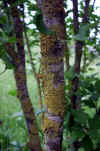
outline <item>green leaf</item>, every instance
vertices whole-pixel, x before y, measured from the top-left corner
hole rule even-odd
[[[39,11],[39,7],[38,9],[37,4],[34,4],[30,2],[27,3],[28,9],[30,11],[34,11],[32,10],[36,11]]]
[[[11,90],[7,93],[12,96],[16,96],[17,94],[16,89],[12,89],[14,90]]]
[[[70,68],[66,73],[65,71],[65,75],[64,73],[66,79],[70,79],[70,81],[73,75],[74,67],[73,66],[71,67]]]
[[[47,28],[43,21],[43,18],[42,13],[37,13],[35,17],[35,23],[37,28],[40,32],[44,34],[49,35],[55,34],[56,33]]]
[[[1,31],[0,34],[0,40],[3,44],[4,43],[8,41],[8,37],[4,31]]]
[[[80,75],[74,72],[74,68],[73,67],[69,67],[71,68],[66,72],[64,73],[66,74],[64,74],[67,79],[72,80],[75,78],[79,78],[80,76]]]
[[[5,150],[6,151],[8,147],[10,144],[10,137],[7,135],[1,132],[0,133],[0,151],[1,151],[1,147],[2,147],[2,151]]]
[[[4,45],[0,45],[0,59],[4,53],[3,46]]]
[[[11,34],[9,33],[13,32],[13,26],[12,25],[8,23],[4,28],[4,30],[6,34]]]
[[[13,61],[10,55],[8,55],[8,54],[3,48],[1,44],[0,47],[1,48],[2,48],[0,51],[0,59],[2,59],[5,64],[6,67],[4,68],[9,69],[13,69],[14,67]]]
[[[99,116],[95,116],[94,118],[89,120],[89,123],[90,129],[100,129],[100,117]]]
[[[94,129],[96,128],[88,130],[88,134],[92,139],[98,141],[96,142],[100,142],[100,130],[98,129]]]
[[[73,110],[72,112],[74,116],[74,119],[77,123],[82,124],[87,124],[87,123],[90,118],[88,114],[80,110],[75,111],[77,110]]]
[[[71,144],[77,140],[82,139],[83,138],[85,134],[83,133],[82,128],[76,125],[77,126],[74,126],[71,130],[71,135],[68,141],[69,144]]]
[[[7,42],[12,43],[16,43],[16,37],[12,36],[14,37],[10,37]]]
[[[75,40],[84,41],[88,39],[89,30],[89,28],[88,24],[83,24],[80,26],[79,33],[77,35],[76,34],[74,38]]]
[[[84,147],[85,151],[92,151],[93,149],[93,144],[89,136],[87,134],[82,141],[83,149]]]
[[[6,42],[11,43],[15,43],[16,41],[16,37],[15,36],[9,37],[8,37],[7,33],[11,32],[9,30],[8,32],[4,31],[6,32],[2,31],[0,32],[1,36],[0,34],[0,40],[2,43],[2,44]]]
[[[6,15],[1,15],[0,18],[0,24],[5,25],[7,24],[8,18]]]
[[[84,135],[84,134],[81,127],[77,126],[74,126],[72,129],[72,136],[75,140],[80,139],[85,136]]]
[[[84,148],[81,147],[81,149],[80,147],[78,151],[85,151]]]
[[[12,62],[12,58],[6,53],[2,53],[4,54],[0,57],[4,62],[6,66],[6,69],[13,69],[14,68],[14,64]]]

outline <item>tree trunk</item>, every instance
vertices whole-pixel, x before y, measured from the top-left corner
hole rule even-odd
[[[61,151],[62,149],[62,143],[63,125],[64,117],[66,106],[64,90],[64,61],[63,61],[65,45],[66,36],[65,31],[65,25],[64,21],[65,15],[63,7],[63,0],[54,0],[56,1],[50,0],[43,0],[41,4],[41,5],[38,6],[41,7],[44,22],[47,27],[51,30],[55,32],[55,34],[49,35],[48,35],[41,33],[40,36],[40,41],[42,60],[42,82],[44,93],[44,105],[46,110],[44,116],[43,126],[44,138],[44,145],[45,151]],[[41,1],[38,1],[38,5],[39,3]]]
[[[25,61],[25,54],[23,38],[23,32],[22,23],[20,19],[19,13],[17,7],[13,2],[9,2],[9,3],[11,6],[11,12],[13,19],[15,35],[16,35],[16,39],[17,55],[18,56],[14,57],[14,54],[11,53],[12,57],[13,55],[15,66],[14,73],[16,82],[17,92],[17,97],[19,98],[22,108],[26,122],[27,127],[29,136],[29,143],[27,144],[28,148],[32,151],[42,151],[40,143],[40,139],[38,133],[36,122],[36,120],[34,112],[31,101],[29,97],[27,86],[26,74]],[[10,50],[6,52],[9,52],[13,50]],[[8,49],[11,47],[7,47]],[[13,51],[14,53],[14,50]]]
[[[84,44],[85,46],[85,41],[76,41],[75,46],[75,57],[74,72],[76,75],[71,81],[71,88],[70,92],[71,96],[70,98],[71,102],[71,109],[73,110],[77,110],[81,109],[80,99],[77,93],[78,89],[79,89],[80,77],[79,78],[80,74],[81,65],[82,51]],[[79,31],[79,15],[78,4],[78,0],[72,0],[73,2],[73,14],[74,30],[74,34],[77,35]],[[83,24],[87,24],[88,22],[88,14],[89,4],[90,0],[85,0],[84,14],[83,15],[82,22]],[[74,150],[77,151],[78,151],[78,150],[80,147],[80,142],[81,141],[77,140],[73,142],[72,145]],[[74,117],[71,113],[70,120],[70,127],[74,127],[75,123]]]
[[[17,63],[16,61],[16,66],[14,72],[16,82],[17,90],[17,97],[19,98],[21,105],[24,115],[26,122],[29,135],[29,142],[27,146],[29,147],[31,151],[41,151],[40,142],[40,141],[37,128],[35,114],[34,116],[34,111],[28,94],[26,79],[25,66],[25,58],[22,56],[23,57],[19,59]]]

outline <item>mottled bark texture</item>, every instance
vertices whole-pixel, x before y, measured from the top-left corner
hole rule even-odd
[[[44,150],[47,151],[61,151],[62,149],[62,143],[63,125],[64,117],[66,106],[64,91],[64,60],[63,62],[64,55],[66,35],[65,32],[65,22],[64,24],[65,13],[63,7],[63,0],[42,0],[40,1],[38,0],[38,6],[41,8],[45,25],[51,30],[55,32],[55,34],[50,35],[46,35],[42,33],[40,33],[40,41],[42,60],[42,74],[43,76],[42,81],[44,93],[44,105],[46,109],[46,111],[44,117],[43,125],[44,139]]]
[[[23,38],[23,32],[22,23],[20,19],[19,13],[17,8],[13,2],[14,1],[10,1],[9,3],[11,7],[11,12],[13,19],[15,35],[16,35],[16,44],[17,50],[16,54],[13,49],[12,51],[8,44],[6,47],[7,47],[7,52],[12,55],[14,61],[15,67],[14,72],[16,83],[17,91],[17,95],[20,101],[24,115],[26,121],[29,137],[29,143],[27,145],[31,151],[39,151],[43,150],[41,148],[40,141],[37,128],[35,115],[34,112],[30,99],[28,93],[26,77],[25,58],[25,54]],[[16,55],[16,57],[14,57],[14,52]],[[12,52],[13,50],[13,54]]]

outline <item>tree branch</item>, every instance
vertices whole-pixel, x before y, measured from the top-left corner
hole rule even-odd
[[[94,9],[94,8],[96,0],[94,0],[93,3],[92,8],[92,12]]]
[[[40,83],[40,79],[38,78],[38,74],[36,73],[34,64],[32,60],[32,55],[31,50],[29,44],[29,40],[27,34],[25,23],[25,19],[24,21],[25,17],[24,12],[24,6],[23,9],[23,17],[24,29],[24,33],[26,41],[27,49],[29,54],[31,67],[32,67],[32,71],[35,78],[37,82],[38,90],[38,96],[40,104],[41,111],[43,108],[42,97],[41,92]],[[42,121],[44,116],[44,114],[42,117]]]
[[[27,143],[28,148],[32,151],[34,150],[42,151],[40,143],[40,140],[37,127],[35,113],[34,114],[34,109],[31,102],[28,92],[27,83],[26,71],[25,64],[25,55],[23,35],[23,28],[22,23],[20,19],[20,16],[18,11],[17,6],[13,5],[14,2],[16,2],[17,1],[12,2],[13,1],[9,1],[9,3],[11,7],[11,14],[13,18],[14,28],[14,29],[16,36],[16,43],[18,54],[18,59],[16,63],[16,65],[14,71],[15,78],[16,82],[17,92],[17,97],[19,98],[24,115],[26,122],[28,132],[29,136],[29,143]]]
[[[88,23],[88,12],[90,0],[85,0],[85,5],[84,10],[83,21],[81,22],[85,23]]]
[[[26,42],[27,47],[30,59],[30,63],[31,65],[33,74],[37,82],[38,90],[38,96],[40,104],[41,110],[43,109],[42,99],[40,87],[40,79],[38,78],[38,74],[36,73],[34,64],[32,60],[32,56],[31,51],[29,44],[29,42],[27,34],[25,27],[24,26],[24,31]]]
[[[73,4],[73,15],[74,29],[74,33],[77,34],[79,29],[79,25],[78,16],[78,0],[72,0]]]

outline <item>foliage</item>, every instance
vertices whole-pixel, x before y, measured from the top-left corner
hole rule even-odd
[[[95,75],[85,75],[81,74],[80,79],[80,87],[77,93],[78,96],[81,102],[81,110],[70,110],[70,103],[68,108],[69,112],[66,116],[65,119],[65,123],[64,123],[66,131],[66,136],[69,146],[73,143],[73,142],[78,140],[80,144],[79,145],[79,146],[84,148],[84,151],[89,151],[94,150],[92,151],[100,150],[100,145],[99,147],[100,141],[100,134],[99,136],[100,130],[100,92],[100,78]],[[70,121],[70,116],[73,115],[74,117],[74,124],[71,128]],[[68,93],[68,90],[65,89],[67,93]],[[66,93],[67,97],[69,96]],[[67,124],[67,128],[66,130],[66,126]]]
[[[70,48],[74,45],[75,41],[79,41],[84,42],[83,55],[81,69],[81,74],[74,73],[73,63],[71,65],[69,71],[65,72],[66,85],[65,88],[67,104],[68,104],[67,109],[67,113],[65,117],[64,127],[63,142],[63,150],[69,149],[72,150],[71,146],[75,141],[79,141],[79,151],[95,151],[100,150],[100,78],[95,74],[90,74],[89,68],[92,67],[94,70],[94,66],[90,66],[93,62],[100,54],[100,37],[98,33],[100,33],[99,23],[100,17],[95,12],[91,13],[92,7],[90,4],[89,11],[89,20],[87,24],[83,24],[80,20],[79,25],[79,31],[75,36],[74,33],[73,26],[72,9],[69,8],[67,3],[65,0],[64,5],[67,9],[66,16],[66,20],[65,18],[66,24],[67,36],[66,38]],[[3,107],[11,109],[14,115],[9,114],[7,118],[6,116],[1,117],[4,118],[3,125],[0,125],[0,151],[18,151],[22,150],[27,151],[29,150],[25,147],[28,138],[26,130],[25,123],[21,109],[17,110],[18,105],[16,98],[17,95],[16,90],[11,84],[11,89],[5,95],[7,101],[1,106]],[[39,46],[39,32],[45,34],[50,35],[55,33],[46,27],[43,21],[43,17],[35,2],[34,3],[27,0],[24,3],[25,11],[25,20],[26,18],[25,24],[27,31],[29,39],[29,44],[32,49],[33,62],[38,73],[39,69],[41,57],[39,51],[37,46]],[[2,8],[2,13],[0,12],[0,59],[2,59],[5,64],[6,72],[9,69],[14,69],[13,61],[10,55],[5,51],[4,44],[7,42],[15,46],[16,38],[14,34],[11,34],[14,32],[12,24],[9,22],[8,16],[5,15],[5,10],[3,5],[0,1],[1,10]],[[69,92],[71,85],[69,81],[74,79],[76,77],[80,78],[79,88],[77,92],[77,95],[81,105],[81,109],[77,110],[70,109],[70,96]],[[36,103],[34,103],[35,109],[35,114],[37,118],[38,128],[42,146],[43,146],[43,134],[41,128],[41,115],[45,110],[41,110]],[[27,67],[28,77],[31,79],[29,85],[31,86],[31,90],[30,95],[33,100],[37,100],[37,93],[35,93],[36,83],[34,82],[35,87],[32,90],[32,82],[30,66],[28,54],[26,49],[26,57]],[[80,0],[79,7],[79,19],[82,20],[84,6],[82,0]],[[22,132],[21,137],[22,141],[18,141],[13,135],[14,133],[18,133],[19,131]],[[70,117],[72,114],[74,117],[74,126],[71,127],[70,122]],[[23,4],[19,2],[15,5],[19,5],[19,10],[21,18],[22,19],[21,9],[20,5]],[[8,80],[8,86],[13,80],[11,79],[10,81],[8,77],[4,81]],[[15,103],[15,106],[9,105],[11,100]],[[14,127],[10,127],[8,123],[9,120],[12,121],[11,124]],[[2,98],[0,93],[0,104],[2,104]],[[5,76],[10,73],[7,72],[3,75]],[[83,66],[86,67],[83,73]],[[0,89],[5,86],[1,85]],[[12,22],[12,17],[9,21]],[[100,63],[97,63],[99,67]],[[75,54],[74,50],[72,53]],[[33,47],[36,49],[34,51]],[[29,18],[29,21],[26,20]],[[26,138],[23,140],[22,138]],[[26,48],[26,42],[25,45]]]
[[[15,115],[11,117],[11,116],[9,117],[12,119],[9,119],[8,115],[7,117],[6,115],[5,119],[2,120],[2,123],[0,127],[0,150],[3,151],[12,151],[10,150],[17,151],[15,150],[19,151],[21,150],[25,151],[29,151],[28,150],[25,146],[25,141],[23,144],[18,141],[16,141],[13,133],[14,132],[17,127],[18,129],[18,125],[20,125],[20,127],[22,130],[23,131],[25,130],[25,126],[24,119],[20,116]],[[11,122],[12,122],[12,123],[14,126],[14,128],[10,128],[10,126]],[[24,140],[28,137],[26,136],[28,135],[24,136]],[[10,121],[12,120],[14,121]],[[19,135],[20,137],[20,134]]]
[[[10,151],[15,151],[18,149],[21,151],[21,148],[25,148],[28,138],[27,129],[26,131],[25,121],[22,112],[20,104],[17,98],[16,97],[16,91],[15,84],[14,80],[13,73],[11,70],[7,70],[4,74],[0,75],[0,120],[2,120],[2,127],[0,124],[0,133],[1,131],[3,135],[7,135],[9,137],[10,147],[11,148]],[[40,107],[38,103],[37,91],[37,87],[36,82],[33,76],[28,68],[28,64],[27,63],[27,68],[28,86],[29,90],[31,99],[32,99],[32,103],[34,104],[36,115],[37,113],[37,121],[38,125],[39,133],[41,140],[41,144],[43,140],[43,136],[40,126],[41,128],[41,114],[38,114],[39,110],[42,111],[39,109]],[[19,144],[18,148],[16,145],[12,145],[12,143],[13,143]],[[3,68],[3,63],[0,67],[0,69]],[[9,146],[6,144],[5,143],[7,150]],[[34,85],[31,84],[33,80],[34,84]],[[4,151],[6,150],[1,150]]]
[[[35,19],[35,23],[37,27],[37,28],[40,32],[41,33],[48,35],[56,34],[54,32],[47,28],[43,21],[43,19],[42,12],[37,12],[39,13],[36,13],[35,17],[34,21]]]
[[[88,24],[83,24],[81,25],[80,26],[79,33],[75,36],[75,40],[84,41],[88,39],[88,34],[89,36],[88,32],[89,34],[89,28]]]

